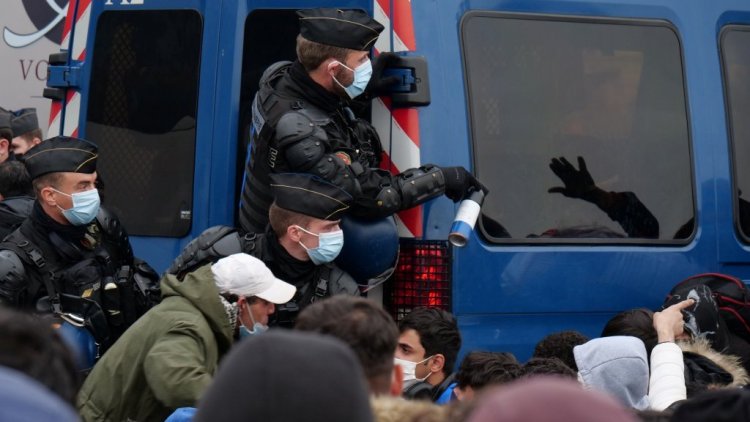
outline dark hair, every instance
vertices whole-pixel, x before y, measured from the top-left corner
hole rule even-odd
[[[573,347],[586,343],[590,339],[578,331],[563,331],[550,334],[539,341],[535,347],[533,357],[538,358],[558,358],[565,364],[572,369],[578,371],[573,352]]]
[[[552,357],[553,358],[532,358],[522,367],[523,377],[528,377],[542,375],[552,375],[567,378],[577,379],[577,373],[560,360],[560,359]]]
[[[10,147],[10,143],[11,143],[14,136],[12,130],[9,128],[3,128],[1,129],[0,130],[0,139],[3,139],[7,140],[9,144],[9,149]]]
[[[488,385],[501,384],[511,381],[517,378],[521,375],[521,366],[513,355],[509,353],[500,353],[476,351],[467,354],[461,363],[456,375],[456,380],[458,387],[463,388],[470,387],[476,391]]]
[[[668,409],[661,411],[650,409],[642,410],[638,410],[634,412],[636,416],[640,421],[645,422],[667,422],[671,421],[674,411]]]
[[[446,376],[452,372],[461,346],[461,338],[455,317],[450,313],[438,308],[419,307],[415,309],[401,320],[399,324],[399,332],[402,333],[410,329],[415,330],[419,336],[421,345],[425,350],[425,357],[437,354],[441,354],[446,358],[442,373]]]
[[[338,295],[327,299],[319,301],[305,308],[299,315],[294,329],[331,335],[342,340],[352,348],[357,356],[368,379],[385,375],[389,385],[393,366],[395,353],[398,343],[398,331],[395,323],[388,313],[371,301],[366,299],[342,295]]]
[[[0,194],[6,198],[18,196],[33,196],[33,191],[30,176],[25,166],[21,163],[17,161],[6,161],[0,164]]]
[[[28,314],[6,308],[0,308],[0,365],[19,371],[34,379],[47,387],[67,402],[75,406],[79,383],[79,378],[72,355],[57,332],[52,326],[52,322],[43,320]]]
[[[270,205],[269,212],[269,223],[272,229],[279,239],[285,235],[288,228],[293,225],[298,225],[304,228],[315,218],[279,207],[275,201]]]
[[[653,326],[653,311],[645,308],[638,308],[621,312],[608,321],[602,332],[602,337],[613,336],[631,336],[636,337],[643,341],[646,348],[647,354],[650,357],[651,352],[658,342],[658,337],[655,329]]]
[[[23,134],[19,135],[18,136],[28,143],[29,143],[33,142],[34,138],[38,138],[41,142],[43,136],[42,132],[40,128],[35,128]]]
[[[309,40],[298,34],[296,42],[296,50],[298,61],[302,64],[306,71],[310,72],[316,69],[327,59],[332,58],[342,63],[346,60],[348,54],[355,50],[323,44]]]

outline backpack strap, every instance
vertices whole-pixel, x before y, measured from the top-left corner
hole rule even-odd
[[[4,247],[14,251],[24,262],[37,268],[47,292],[54,314],[62,314],[59,291],[55,286],[55,272],[49,268],[43,254],[38,247],[31,242],[20,230],[15,230],[4,240]],[[39,290],[35,288],[34,291],[29,291],[29,297],[34,298]]]

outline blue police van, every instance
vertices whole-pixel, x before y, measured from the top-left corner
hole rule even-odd
[[[621,309],[659,306],[672,285],[692,274],[723,271],[746,281],[750,276],[750,171],[745,164],[750,153],[750,5],[744,0],[377,0],[322,1],[282,0],[71,0],[64,34],[67,51],[51,55],[47,96],[53,99],[51,132],[89,138],[100,145],[104,203],[122,218],[138,255],[162,271],[189,241],[211,225],[235,225],[250,128],[250,105],[263,69],[275,61],[293,59],[297,25],[295,9],[311,7],[362,8],[387,26],[373,53],[392,50],[414,60],[398,71],[404,82],[393,96],[374,101],[369,111],[387,152],[383,166],[395,171],[424,163],[466,166],[490,189],[475,230],[464,248],[453,247],[445,240],[458,206],[443,197],[398,216],[401,248],[396,271],[381,289],[372,291],[397,318],[415,306],[442,306],[457,315],[465,349],[507,350],[525,359],[541,336],[570,328],[597,337],[605,321]]]

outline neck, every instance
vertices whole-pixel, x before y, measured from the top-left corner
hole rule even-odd
[[[70,225],[66,218],[62,214],[62,213],[57,207],[51,206],[40,202],[43,211],[47,215],[53,220],[58,223],[64,225]]]
[[[310,259],[306,251],[299,243],[295,242],[288,237],[290,236],[284,236],[278,239],[279,243],[286,251],[290,255],[294,258],[300,261],[309,261]]]
[[[436,372],[429,376],[426,381],[427,382],[433,386],[436,386],[440,384],[444,381],[446,377],[444,373],[442,371],[440,372]]]

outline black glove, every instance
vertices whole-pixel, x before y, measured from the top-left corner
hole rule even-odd
[[[445,181],[445,196],[456,202],[468,196],[469,193],[473,191],[481,190],[486,194],[488,193],[488,189],[483,185],[470,173],[463,167],[441,167]]]
[[[368,98],[369,99],[383,95],[388,94],[389,92],[388,88],[400,81],[400,77],[393,75],[394,76],[383,77],[384,70],[389,67],[393,67],[399,60],[399,55],[391,52],[382,52],[378,57],[373,60],[372,67],[372,74],[369,82],[365,90]]]
[[[593,196],[598,190],[593,179],[587,169],[586,164],[583,158],[579,156],[578,161],[579,169],[577,169],[568,161],[563,157],[552,159],[549,165],[550,169],[560,178],[565,185],[564,187],[553,187],[547,190],[550,193],[560,193],[567,197],[584,199],[585,200],[592,200]]]

